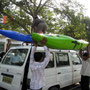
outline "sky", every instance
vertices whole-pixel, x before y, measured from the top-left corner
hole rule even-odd
[[[84,14],[87,14],[85,15],[90,17],[90,0],[76,0],[85,6],[86,10],[85,12],[87,12]]]
[[[83,5],[85,9],[84,13],[86,13],[83,15],[88,16],[90,17],[90,0],[74,0],[76,1]],[[59,2],[63,0],[53,0],[57,5],[58,3]]]

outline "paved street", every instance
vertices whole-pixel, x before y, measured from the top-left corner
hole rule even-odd
[[[61,89],[62,90],[81,90],[80,87],[81,86],[72,86],[74,87],[69,87]],[[2,89],[0,88],[0,90],[4,90]],[[28,88],[28,90],[29,90],[29,89]]]
[[[61,89],[62,90],[81,90],[80,85],[75,85],[77,86],[72,86]]]
[[[80,85],[74,85],[72,86],[71,86],[61,89],[62,90],[81,90],[80,87]]]
[[[79,87],[73,87],[71,88],[64,88],[60,90],[81,90],[81,88]]]

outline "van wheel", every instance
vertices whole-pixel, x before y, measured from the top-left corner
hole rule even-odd
[[[48,90],[61,90],[57,87],[52,87]]]

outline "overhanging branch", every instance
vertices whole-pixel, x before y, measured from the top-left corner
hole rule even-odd
[[[42,0],[40,0],[40,2],[38,6],[36,11],[40,8]]]
[[[30,12],[31,16],[33,16],[33,14],[32,10],[31,10],[27,0],[26,0],[26,4],[28,9]]]
[[[32,12],[29,7],[28,5],[27,5],[30,12],[29,12],[23,8],[21,7],[13,1],[11,1],[11,2],[20,8],[28,14],[32,16]]]
[[[46,0],[43,5],[39,8],[38,8],[37,12],[40,12],[42,8],[46,5],[46,3],[50,1],[51,0]]]
[[[19,25],[29,34],[30,34],[30,33],[27,28],[18,21],[13,18],[9,15],[3,11],[0,10],[0,12],[4,15],[5,15],[11,20]]]

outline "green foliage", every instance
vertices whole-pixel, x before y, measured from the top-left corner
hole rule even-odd
[[[58,15],[60,12],[60,15],[58,19],[59,20],[60,20],[58,23],[62,20],[62,24],[63,23],[60,30],[59,31],[64,34],[67,35],[68,35],[74,38],[79,39],[86,39],[87,37],[85,26],[86,24],[81,21],[84,19],[83,10],[81,9],[83,9],[82,5],[81,5],[76,2],[73,2],[76,0],[71,1],[73,0],[64,0],[67,2],[63,2],[60,4],[61,6],[60,10],[59,8],[55,8],[54,10]]]
[[[88,17],[84,17],[84,20],[83,18],[82,23],[86,24],[85,25],[85,33],[86,31],[88,41],[90,42],[90,18]]]
[[[45,2],[44,2],[41,0],[38,2],[38,0],[18,0],[20,1],[16,0],[3,0],[3,1],[1,0],[0,4],[1,2],[0,13],[7,16],[8,16],[8,21],[7,25],[4,25],[3,27],[6,29],[8,28],[9,29],[11,29],[15,31],[15,30],[18,31],[18,30],[20,31],[21,29],[26,30],[24,31],[28,33],[29,35],[31,31],[31,24],[36,16],[39,15],[40,15],[41,11],[44,7],[45,6],[48,4],[50,4],[50,2],[49,2],[50,0],[45,0]],[[8,27],[6,28],[6,26]]]
[[[70,36],[77,39],[87,39],[87,37],[89,38],[88,32],[90,29],[90,19],[84,17],[83,12],[83,6],[79,4],[76,0],[65,0],[57,4],[60,4],[56,6],[55,5],[52,1],[53,0],[18,0],[0,0],[0,13],[4,15],[8,16],[8,23],[5,25],[1,25],[2,27],[3,28],[12,30],[17,31],[22,33],[22,32],[30,34],[31,30],[31,24],[36,16],[38,15],[41,19],[45,20],[48,26],[47,34],[48,33],[53,33],[69,35]]]

